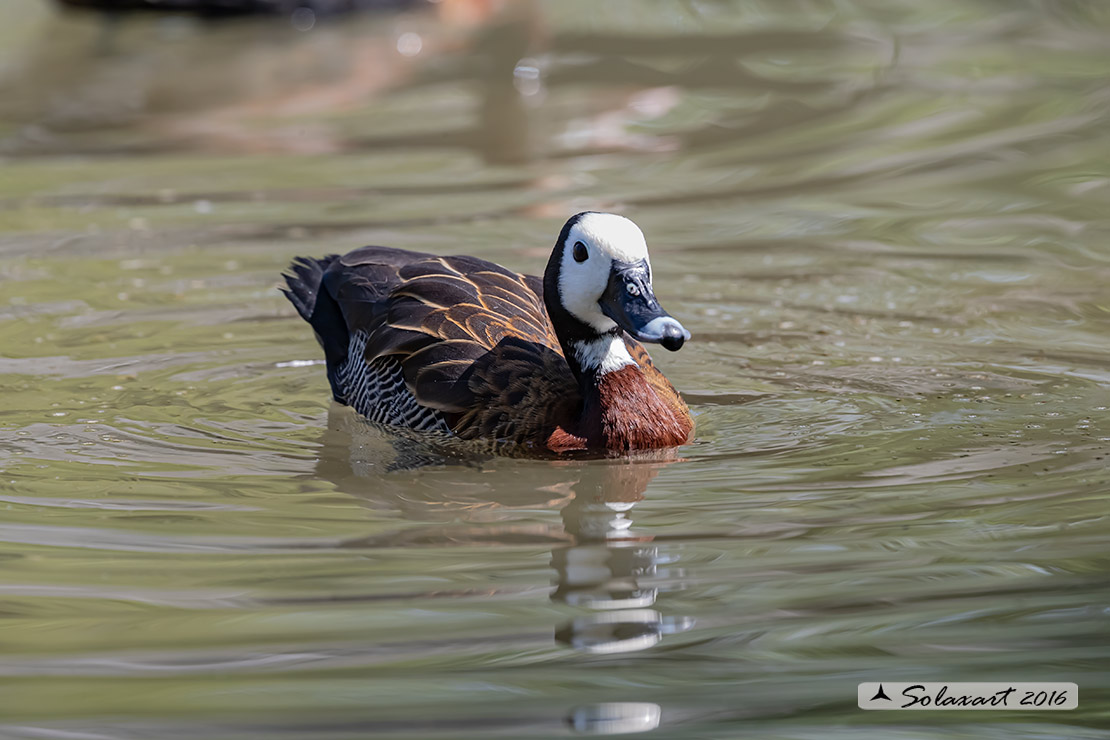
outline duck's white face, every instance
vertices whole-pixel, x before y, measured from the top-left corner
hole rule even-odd
[[[574,344],[580,367],[592,367],[604,372],[635,363],[628,354],[619,330],[625,331],[640,341],[661,343],[667,350],[678,350],[690,335],[678,321],[663,311],[654,295],[646,242],[640,229],[629,219],[613,214],[587,212],[574,217],[564,229],[566,234],[559,263],[558,286],[560,304],[569,314],[596,332],[596,339],[577,340]]]
[[[559,277],[559,289],[562,305],[574,316],[600,333],[611,331],[617,324],[603,312],[599,303],[608,286],[614,262],[627,263],[644,262],[650,271],[646,241],[640,228],[629,219],[615,214],[603,213],[587,213],[582,215],[569,232],[564,246]]]

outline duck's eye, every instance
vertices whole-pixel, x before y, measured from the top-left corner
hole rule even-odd
[[[589,258],[589,254],[585,244],[578,240],[573,247],[573,257],[576,262],[580,263],[585,261]]]

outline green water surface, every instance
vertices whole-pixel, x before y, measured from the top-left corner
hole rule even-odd
[[[0,738],[524,738],[641,731],[655,738],[1097,738],[1110,727],[1110,18],[1105,3],[1020,0],[453,3],[335,19],[298,32],[285,17],[206,20],[154,13],[108,18],[29,0],[5,0],[0,30]],[[556,461],[474,458],[421,468],[395,464],[405,447],[330,402],[319,347],[275,286],[292,256],[342,252],[368,243],[485,257],[525,272],[540,272],[563,219],[582,209],[615,210],[636,219],[648,236],[658,297],[695,335],[680,353],[653,353],[697,416],[697,439],[672,460]],[[1079,709],[1067,712],[861,712],[855,684],[871,681],[1073,681],[1080,687]]]

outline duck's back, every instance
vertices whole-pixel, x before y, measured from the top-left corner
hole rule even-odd
[[[544,308],[541,279],[517,274],[491,262],[467,256],[444,257],[383,247],[364,247],[341,257],[297,258],[287,279],[286,294],[315,331],[325,353],[333,396],[373,421],[417,430],[449,431],[461,437],[505,440],[518,443],[542,442],[556,425],[567,422],[582,399]]]

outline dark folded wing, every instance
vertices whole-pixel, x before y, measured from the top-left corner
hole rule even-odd
[[[524,440],[542,436],[544,428],[560,421],[578,401],[578,390],[543,305],[541,280],[520,275],[490,262],[467,256],[444,257],[379,247],[366,247],[334,260],[324,275],[325,288],[337,302],[351,334],[366,333],[364,363],[391,356],[400,363],[407,386],[420,404],[441,411],[459,436]]]

